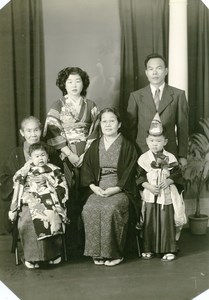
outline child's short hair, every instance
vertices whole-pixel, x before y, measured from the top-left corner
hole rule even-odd
[[[36,142],[38,143],[31,144],[29,148],[29,153],[31,156],[32,152],[34,152],[36,150],[42,150],[46,152],[47,154],[47,150],[45,145],[41,142]]]

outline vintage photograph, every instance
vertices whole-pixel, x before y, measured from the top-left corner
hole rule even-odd
[[[0,0],[0,238],[0,300],[209,300],[209,34],[209,0]]]

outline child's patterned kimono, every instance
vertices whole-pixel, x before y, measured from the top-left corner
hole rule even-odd
[[[38,240],[40,240],[52,236],[64,233],[64,223],[67,221],[65,203],[68,198],[68,191],[66,182],[59,168],[54,165],[49,163],[43,167],[36,167],[29,161],[14,175],[14,193],[10,209],[14,213],[20,211],[22,206],[26,205],[28,206]],[[35,182],[35,177],[40,175],[44,176],[43,182]]]

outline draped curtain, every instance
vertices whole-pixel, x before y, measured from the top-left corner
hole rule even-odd
[[[188,94],[190,110],[190,121],[189,125],[191,133],[196,132],[201,130],[198,123],[201,117],[205,118],[209,116],[209,9],[203,4],[201,0],[189,0],[188,3],[188,70]]]
[[[34,115],[43,121],[45,116],[45,85],[44,62],[43,27],[41,0],[13,0],[0,10],[0,67],[0,74],[1,78],[0,83],[0,126],[1,148],[0,153],[1,163],[6,157],[11,148],[20,144],[21,140],[19,133],[20,122],[25,116]]]
[[[121,28],[121,67],[120,110],[124,123],[125,121],[126,110],[130,92],[143,87],[148,84],[145,74],[145,70],[144,61],[147,55],[151,53],[156,52],[162,55],[168,60],[168,43],[169,21],[169,0],[119,0],[119,5]]]
[[[143,87],[148,83],[144,71],[144,59],[150,53],[157,52],[165,57],[168,62],[169,22],[169,0],[119,0],[119,6],[121,26],[121,75],[120,98],[120,109],[124,123],[125,121],[127,104],[130,92]],[[188,3],[188,92],[188,99],[190,110],[189,127],[190,133],[200,131],[199,122],[200,118],[204,118],[209,117],[209,9],[205,6],[201,0],[189,0]]]

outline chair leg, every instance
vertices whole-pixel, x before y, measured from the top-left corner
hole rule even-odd
[[[62,238],[62,243],[63,253],[64,261],[67,261],[68,259],[67,254],[66,243],[65,236],[63,233]]]
[[[136,234],[136,242],[137,248],[138,256],[141,257],[141,252],[140,245],[139,238]]]
[[[15,261],[16,265],[19,265],[20,263],[19,256],[18,247],[16,247],[15,250]]]

